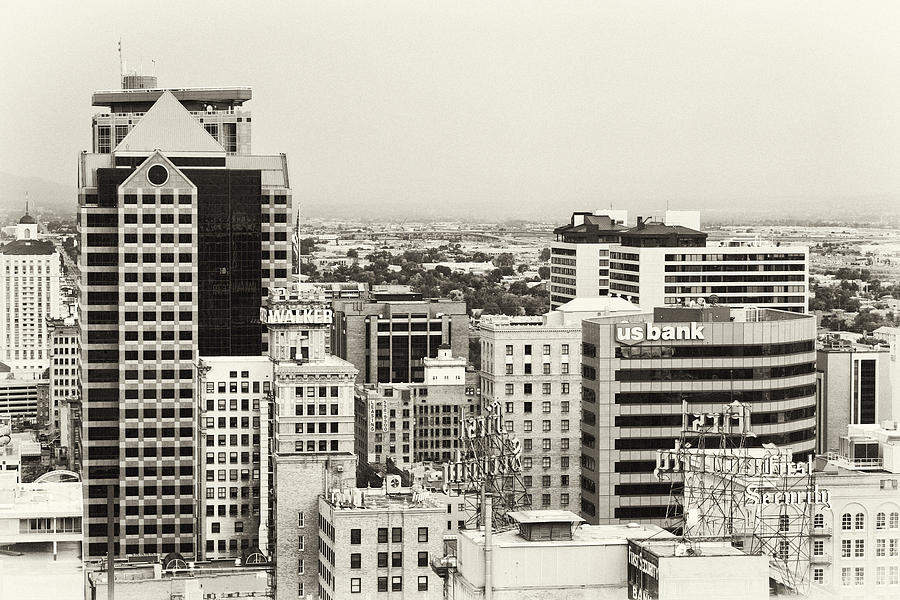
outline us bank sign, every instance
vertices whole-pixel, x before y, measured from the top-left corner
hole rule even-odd
[[[682,340],[686,341],[697,340],[704,340],[704,326],[694,321],[689,325],[670,325],[658,326],[652,323],[628,324],[615,324],[615,342],[622,344],[636,344],[646,341],[669,340]]]

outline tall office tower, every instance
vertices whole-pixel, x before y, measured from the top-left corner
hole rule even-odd
[[[406,294],[382,293],[374,289],[369,300],[334,301],[334,323],[332,331],[332,352],[354,364],[359,371],[358,383],[380,383],[424,382],[424,358],[435,358],[442,344],[450,344],[453,356],[468,357],[468,319],[465,302],[442,299],[422,299],[419,294]]]
[[[621,299],[606,297],[575,300],[541,317],[484,316],[478,326],[481,346],[481,384],[485,407],[500,401],[504,427],[522,441],[522,473],[526,492],[535,508],[566,509],[578,503],[578,493],[581,399],[581,329],[583,319],[614,313],[624,315],[638,313],[637,307]]]
[[[622,210],[611,211],[577,212],[572,214],[570,224],[554,229],[555,239],[551,244],[551,309],[555,309],[576,298],[605,296],[609,294],[609,254],[611,245],[618,242],[620,232],[626,229],[627,211]]]
[[[272,381],[272,366],[268,357],[237,356],[233,357],[200,357],[198,370],[199,386],[199,452],[203,459],[199,478],[199,553],[204,559],[239,558],[258,552],[261,505],[261,407],[268,402]]]
[[[0,248],[0,361],[10,367],[14,376],[20,379],[37,379],[50,364],[49,335],[46,319],[60,316],[60,257],[52,242],[38,240],[39,227],[35,219],[29,213],[26,205],[26,211],[16,226],[16,239]]]
[[[265,330],[258,320],[261,303],[271,287],[284,287],[288,276],[290,192],[285,157],[249,155],[249,114],[240,108],[251,96],[248,88],[203,88],[195,89],[127,89],[94,93],[93,105],[110,107],[110,113],[95,116],[93,153],[82,152],[79,162],[80,310],[82,361],[80,385],[84,409],[83,434],[87,558],[105,555],[107,487],[112,486],[119,524],[117,555],[178,552],[187,557],[196,556],[197,525],[195,479],[200,471],[196,454],[196,362],[199,356],[259,356],[265,352]]]
[[[890,360],[890,350],[886,347],[861,344],[829,334],[818,344],[816,358],[817,380],[817,452],[824,453],[837,450],[841,436],[845,435],[848,425],[871,424],[897,420],[900,416],[893,412],[891,380],[889,376]]]
[[[746,445],[753,447],[768,443],[791,449],[798,460],[803,460],[816,450],[815,316],[770,309],[738,309],[721,306],[706,306],[695,308],[657,308],[653,312],[584,320],[582,332],[581,515],[592,524],[609,524],[632,521],[664,523],[673,488],[671,482],[657,480],[653,474],[658,450],[672,449],[683,429],[683,402],[689,413],[721,413],[724,406],[736,401],[749,406],[751,437]]]
[[[673,306],[716,297],[718,303],[736,307],[754,306],[806,313],[808,281],[808,247],[782,245],[778,243],[754,241],[726,241],[707,244],[707,234],[683,226],[644,221],[639,217],[637,226],[621,233],[619,242],[610,249],[610,293],[638,304],[646,311],[659,306]]]
[[[262,448],[267,449],[267,460],[261,484],[260,550],[275,562],[275,586],[278,598],[303,598],[317,589],[319,498],[329,489],[355,486],[356,458],[354,451],[354,383],[358,370],[350,363],[327,353],[326,348],[331,319],[331,309],[320,299],[304,299],[289,290],[276,290],[265,303],[261,320],[268,326],[270,338],[269,356],[273,366],[273,391],[269,402],[263,408]]]

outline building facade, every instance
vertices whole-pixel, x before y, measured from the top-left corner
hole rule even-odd
[[[26,208],[26,213],[16,225],[16,239],[0,248],[0,361],[10,367],[15,377],[21,379],[40,379],[50,363],[50,336],[46,319],[58,317],[60,312],[60,255],[51,242],[40,240],[38,223]]]
[[[354,489],[344,493],[336,492],[319,499],[318,562],[318,597],[323,600],[359,597],[425,598],[442,596],[442,581],[431,568],[431,558],[443,556],[444,537],[448,532],[448,498],[426,492],[389,494],[382,490]]]
[[[53,432],[59,432],[64,426],[61,420],[60,407],[61,403],[78,396],[79,335],[77,321],[74,317],[67,317],[63,319],[48,319],[48,327],[50,346],[49,385],[49,393],[51,413],[49,424]]]
[[[79,162],[79,295],[82,359],[79,385],[84,406],[83,451],[86,524],[85,557],[105,555],[107,490],[111,487],[123,525],[116,551],[118,555],[178,552],[187,557],[196,556],[197,521],[194,479],[200,470],[196,450],[196,362],[199,356],[259,356],[265,352],[265,330],[258,320],[261,303],[269,289],[287,284],[291,201],[285,157],[249,155],[249,117],[240,107],[251,95],[247,88],[203,88],[186,90],[126,89],[94,93],[93,105],[110,107],[110,111],[95,117],[93,153],[82,152]],[[227,121],[235,118],[237,142],[209,130],[210,121]]]
[[[890,375],[890,351],[886,347],[865,345],[827,335],[817,346],[816,360],[817,376],[817,452],[822,453],[837,449],[839,438],[844,435],[849,424],[875,424],[898,417],[893,411],[893,402]]]
[[[590,298],[609,295],[609,254],[611,245],[618,242],[620,232],[626,230],[627,211],[614,211],[576,212],[571,216],[570,224],[554,229],[555,240],[551,244],[550,271],[551,310],[555,309],[576,298]]]
[[[391,294],[374,294],[368,301],[334,301],[334,323],[332,331],[332,353],[349,361],[359,370],[358,383],[420,383],[424,381],[424,358],[435,358],[442,344],[449,344],[454,356],[468,357],[468,319],[464,302],[445,300],[415,300],[391,299]]]
[[[783,246],[777,243],[749,241],[706,243],[706,234],[679,226],[646,223],[622,233],[620,243],[611,249],[610,270],[610,293],[629,300],[650,311],[655,307],[680,305],[700,300],[707,301],[714,296],[717,303],[737,307],[755,306],[800,312],[807,311],[808,271],[808,246]]]
[[[583,322],[582,364],[581,475],[581,514],[589,523],[664,522],[672,493],[679,493],[669,482],[661,482],[653,476],[657,450],[670,450],[682,433],[683,403],[691,413],[721,412],[722,406],[737,401],[751,405],[754,436],[750,445],[772,444],[791,447],[800,461],[815,450],[815,316],[768,309],[731,309],[719,305],[693,308],[662,308],[650,313],[592,319]]]
[[[203,457],[203,476],[199,478],[200,496],[200,534],[202,538],[202,557],[206,559],[237,558],[258,548],[261,503],[261,407],[268,402],[272,381],[272,364],[268,357],[243,357],[201,357],[199,365],[199,443]]]

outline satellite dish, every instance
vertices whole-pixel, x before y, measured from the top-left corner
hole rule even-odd
[[[708,303],[714,305],[718,303],[719,299],[717,295],[713,294],[708,297]]]
[[[167,554],[163,560],[163,568],[166,570],[187,569],[187,563],[179,553],[170,552],[172,553]]]

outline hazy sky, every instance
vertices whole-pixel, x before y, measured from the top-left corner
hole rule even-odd
[[[122,38],[129,65],[156,66],[161,87],[244,85],[253,87],[253,146],[255,153],[288,153],[295,199],[306,214],[358,208],[359,213],[460,214],[565,215],[572,208],[660,206],[687,208],[774,198],[864,196],[900,191],[900,2],[692,2],[526,2],[426,2],[85,2],[72,2],[20,2],[7,4],[0,27],[0,171],[40,176],[74,186],[77,152],[90,146],[91,91],[118,87],[117,41]]]

